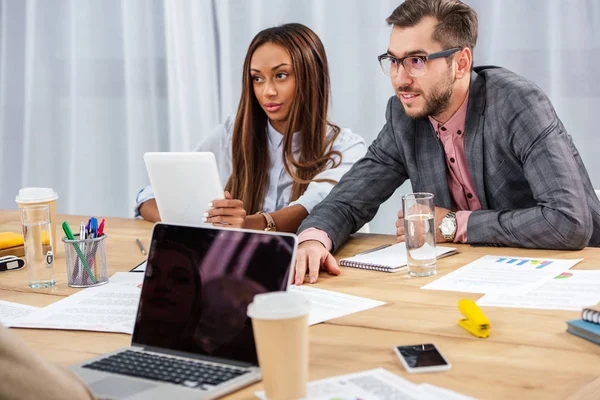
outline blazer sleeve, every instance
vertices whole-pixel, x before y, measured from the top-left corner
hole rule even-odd
[[[369,147],[365,156],[354,164],[350,169],[333,188],[327,197],[315,207],[299,228],[298,233],[310,228],[315,228],[325,231],[331,239],[333,245],[332,252],[344,243],[350,234],[355,232],[367,222],[373,218],[382,203],[390,197],[394,192],[407,178],[403,160],[394,130],[392,105],[395,98],[391,98],[386,109],[386,123],[377,138]]]
[[[521,162],[524,175],[531,189],[536,205],[528,208],[497,210],[481,210],[472,212],[468,219],[467,243],[491,243],[514,247],[557,249],[580,249],[587,246],[593,230],[592,216],[587,201],[584,183],[587,173],[570,136],[560,121],[547,97],[534,84],[518,93],[514,92],[509,96],[512,100],[502,114],[502,121],[508,128],[508,138],[511,150]]]

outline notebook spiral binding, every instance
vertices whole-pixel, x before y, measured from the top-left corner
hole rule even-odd
[[[389,267],[384,265],[367,263],[362,262],[358,262],[343,260],[341,260],[340,263],[341,266],[356,268],[371,270],[374,270],[384,272],[392,272],[393,269]]]
[[[598,324],[600,324],[600,312],[590,309],[584,309],[582,312],[582,319],[586,321]]]

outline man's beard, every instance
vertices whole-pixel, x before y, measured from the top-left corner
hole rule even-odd
[[[430,94],[426,96],[421,92],[416,92],[425,100],[425,104],[421,111],[410,107],[402,103],[404,107],[406,115],[414,119],[424,118],[430,116],[434,117],[439,115],[446,111],[450,105],[451,99],[453,92],[453,81],[450,69],[447,78],[437,87],[433,88]],[[410,92],[410,87],[408,86],[397,87],[397,92]]]

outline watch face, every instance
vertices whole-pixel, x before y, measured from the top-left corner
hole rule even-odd
[[[442,222],[440,229],[442,233],[442,234],[449,235],[455,232],[456,227],[455,223],[453,219],[447,219],[445,218]]]

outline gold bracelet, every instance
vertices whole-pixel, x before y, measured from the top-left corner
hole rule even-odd
[[[265,219],[267,224],[266,228],[263,230],[268,231],[276,231],[276,227],[275,222],[271,215],[268,213],[264,211],[260,211],[256,213],[259,214],[261,214]]]

